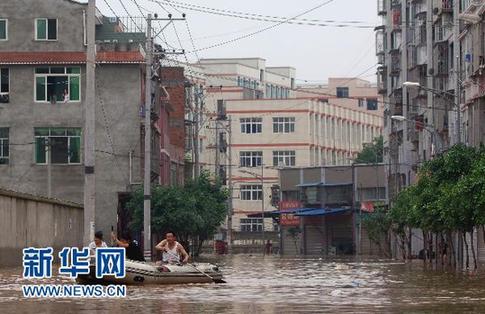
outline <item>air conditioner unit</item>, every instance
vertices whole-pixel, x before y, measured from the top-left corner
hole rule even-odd
[[[0,96],[0,103],[9,103],[9,94],[7,93],[1,93]]]

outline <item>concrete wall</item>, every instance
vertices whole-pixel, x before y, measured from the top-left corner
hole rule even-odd
[[[87,10],[87,5],[68,0],[2,0],[0,3],[0,16],[8,19],[8,41],[0,42],[0,51],[12,51],[12,47],[16,47],[14,51],[85,51],[84,42],[84,34],[83,11]],[[35,41],[35,18],[58,18],[58,37],[57,41]]]
[[[0,190],[0,266],[6,266],[21,265],[22,261],[22,249],[26,247],[53,247],[57,251],[64,247],[78,247],[82,246],[83,229],[83,208],[78,204],[51,199],[41,198],[35,196],[4,190]]]

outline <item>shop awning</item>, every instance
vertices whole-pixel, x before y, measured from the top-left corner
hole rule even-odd
[[[348,186],[353,184],[352,182],[344,183],[333,183],[317,182],[313,182],[311,183],[305,183],[297,185],[295,186],[300,187],[335,187],[344,186]]]
[[[309,187],[320,186],[324,184],[324,182],[320,182],[320,181],[318,182],[304,183],[296,185],[298,187]]]
[[[350,211],[350,209],[344,208],[316,208],[312,209],[298,209],[295,214],[295,216],[305,217],[312,216],[323,216],[337,214],[341,214]]]

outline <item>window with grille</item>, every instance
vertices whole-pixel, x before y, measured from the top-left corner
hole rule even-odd
[[[243,167],[256,167],[261,166],[263,154],[262,151],[241,151],[240,154],[240,166]]]
[[[241,200],[250,201],[262,200],[262,185],[241,185],[240,190],[240,196]]]
[[[35,69],[35,102],[49,102],[53,103],[60,102],[67,102],[80,101],[81,96],[80,85],[81,70],[80,67],[41,67]]]
[[[295,132],[295,118],[293,117],[277,117],[273,118],[273,132],[276,133],[291,133]]]
[[[280,167],[296,166],[296,155],[295,151],[273,151],[273,166]]]
[[[251,134],[262,133],[262,118],[242,118],[240,119],[241,129],[241,133],[247,134]]]
[[[38,164],[45,164],[49,163],[56,164],[81,164],[81,153],[80,149],[81,145],[81,128],[34,128],[35,140],[35,162]]]
[[[240,228],[242,232],[262,232],[263,223],[263,219],[261,218],[244,218],[240,219]]]
[[[0,164],[8,164],[9,162],[9,128],[0,128]]]

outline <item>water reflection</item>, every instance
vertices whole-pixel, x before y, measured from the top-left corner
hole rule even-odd
[[[443,313],[448,312],[481,312],[485,307],[484,274],[466,275],[449,272],[423,270],[421,262],[409,264],[379,260],[327,260],[319,258],[287,258],[239,255],[223,258],[217,261],[222,266],[227,284],[201,284],[170,286],[129,287],[127,299],[120,300],[24,300],[21,295],[21,285],[29,282],[21,278],[21,269],[0,269],[0,313],[26,313],[35,312],[68,313],[72,312],[91,313],[96,311],[110,313],[136,312],[137,314],[150,313],[239,313],[350,312],[414,312],[419,311]],[[58,277],[44,281],[51,283],[72,282]]]

